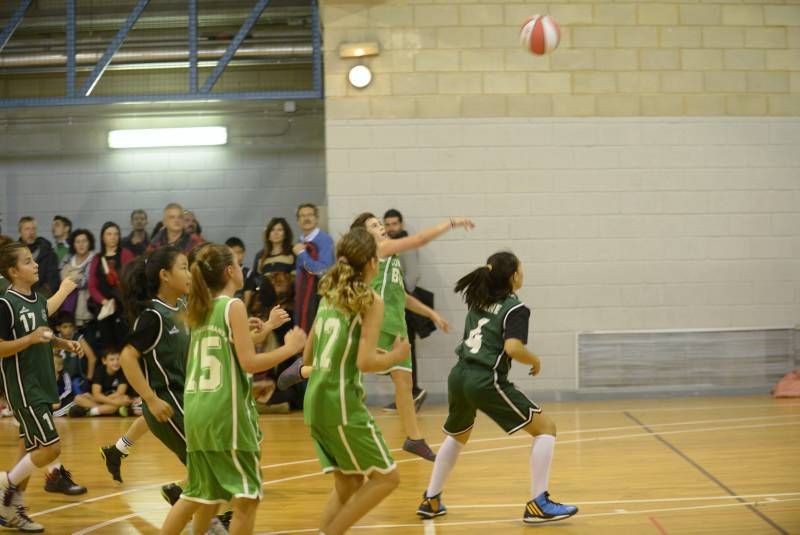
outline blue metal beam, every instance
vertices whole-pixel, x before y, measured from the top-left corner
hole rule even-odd
[[[114,54],[122,45],[129,33],[148,4],[150,0],[139,0],[123,25],[115,36],[98,62],[80,89],[80,95],[85,96],[89,96],[99,81],[100,78],[110,63]]]
[[[247,35],[255,24],[262,13],[269,3],[269,0],[258,0],[258,1],[230,44],[205,82],[200,91],[207,94],[213,87],[217,81]]]
[[[0,108],[12,108],[58,106],[89,105],[141,102],[163,103],[170,102],[211,102],[223,100],[304,100],[321,98],[320,94],[313,90],[303,91],[246,92],[236,92],[205,94],[200,93],[190,94],[186,93],[109,96],[79,96],[71,98],[63,97],[34,98],[30,99],[12,99],[0,100]]]
[[[321,48],[321,31],[319,7],[317,0],[311,0],[312,20],[312,47],[313,51],[312,70],[313,89],[319,93],[321,99],[323,95],[322,63]]]
[[[32,0],[22,0],[20,4],[3,30],[0,34],[0,50],[1,52],[22,20],[26,12],[32,3]]]
[[[76,66],[76,9],[75,4],[76,0],[66,0],[66,33],[65,37],[66,57],[66,95],[69,97],[75,97]]]
[[[189,60],[189,93],[196,93],[198,90],[198,21],[197,0],[188,0],[188,38]]]

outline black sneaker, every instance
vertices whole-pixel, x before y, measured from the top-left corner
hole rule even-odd
[[[441,500],[441,492],[433,497],[427,497],[426,490],[423,494],[423,500],[416,513],[419,516],[424,519],[429,519],[446,514],[447,510]]]
[[[68,412],[68,417],[82,417],[87,415],[90,411],[90,409],[82,407],[77,405],[73,405]]]
[[[122,459],[126,458],[127,454],[122,453],[114,444],[100,448],[101,455],[105,462],[106,467],[112,478],[120,483],[123,482],[121,475],[121,465]]]
[[[432,462],[435,461],[436,456],[427,443],[424,438],[414,440],[407,438],[401,448],[405,451],[417,455]]]
[[[175,483],[171,483],[161,487],[161,494],[164,499],[172,506],[179,500],[182,493],[182,488]]]
[[[72,480],[70,472],[62,465],[59,469],[47,475],[44,489],[48,492],[56,493],[60,493],[68,495],[80,495],[87,492],[87,488],[77,484]]]
[[[413,399],[415,408],[415,412],[419,412],[419,411],[427,396],[427,391],[423,389],[413,395]]]
[[[216,516],[219,521],[226,530],[229,530],[233,514],[233,510],[230,510]]]

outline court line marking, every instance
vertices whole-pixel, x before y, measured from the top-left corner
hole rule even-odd
[[[736,507],[741,507],[745,505],[757,505],[757,502],[747,503],[721,504],[644,510],[632,511],[617,511],[602,513],[580,513],[572,519],[579,520],[585,518],[646,514],[653,513],[716,509]],[[525,526],[519,517],[513,518],[495,519],[476,521],[464,521],[448,522],[441,520],[436,522],[440,528],[461,526],[483,525],[513,523],[521,527]],[[421,528],[421,522],[414,524],[386,524],[364,525],[355,525],[350,529],[389,529],[414,527]],[[259,535],[287,535],[301,533],[315,533],[319,531],[319,527],[269,532],[263,532]],[[773,503],[800,501],[800,497],[783,500],[777,500]]]
[[[648,425],[631,413],[626,411],[625,416],[639,425],[646,431],[652,435],[658,441],[691,465],[703,475],[727,493],[731,495],[737,495],[734,491],[704,467],[675,445],[654,432]],[[748,509],[782,535],[789,535],[787,531],[762,512],[748,504]]]
[[[644,433],[629,435],[621,435],[609,437],[585,438],[559,442],[558,444],[588,442],[595,440],[607,440],[648,437],[652,438],[654,434],[677,434],[708,431],[728,430],[748,428],[757,428],[795,425],[795,422],[769,424],[708,428],[669,431],[661,433]],[[316,472],[267,481],[262,484],[263,487],[280,483],[324,475],[322,471]],[[491,448],[479,450],[465,451],[460,455],[464,455],[529,447],[527,444],[498,448]],[[102,527],[136,516],[136,512],[117,519],[104,520]],[[65,505],[56,509],[61,509],[78,506],[90,501],[96,501],[100,497]],[[277,533],[300,533],[318,531],[318,527],[311,530],[290,531]],[[91,526],[83,529],[80,533],[85,534],[100,528]],[[404,462],[421,461],[425,459],[415,458],[396,461],[397,463]],[[624,514],[622,513],[602,513],[582,516],[600,516],[608,514]],[[777,503],[783,501],[793,501],[793,498],[786,500],[776,500],[769,503]],[[497,523],[494,521],[481,521],[485,523]],[[50,510],[34,514],[46,514]],[[399,525],[396,527],[408,527],[411,525]],[[374,526],[377,527],[395,527],[391,525],[387,526]],[[654,510],[649,512],[659,512],[662,510]],[[743,505],[741,503],[731,505]],[[355,526],[351,529],[355,529],[359,526]],[[124,494],[129,492],[117,493]],[[419,527],[416,523],[414,526]]]
[[[757,498],[792,497],[796,496],[800,498],[800,491],[796,492],[780,493],[753,494],[732,496],[731,495],[709,496],[702,496],[667,498],[637,499],[629,500],[579,501],[581,500],[570,500],[579,505],[599,505],[622,504],[649,503],[679,502],[688,501],[702,501],[725,500],[744,498],[752,499]],[[488,504],[454,505],[447,505],[448,510],[453,509],[488,508],[524,507],[525,503]]]
[[[705,420],[688,421],[657,424],[653,424],[653,426],[662,427],[685,425],[691,425],[734,421],[738,422],[752,420],[769,420],[789,418],[796,418],[800,415],[781,415],[779,416],[768,416],[764,417],[760,416],[740,418],[729,418]],[[640,429],[640,426],[634,425],[629,426],[622,426],[599,428],[592,428],[577,430],[558,431],[559,436],[567,434],[595,433],[631,429]],[[502,440],[517,440],[524,439],[531,440],[531,437],[526,433],[522,433],[511,436],[505,435],[500,435],[496,437],[472,438],[469,441],[470,444],[488,442]],[[318,462],[318,458],[309,458],[309,459],[265,465],[261,466],[262,469],[268,469],[308,463]],[[404,451],[402,448],[393,448],[389,450],[393,453]],[[441,443],[432,443],[431,446],[435,447],[441,445]]]
[[[441,520],[436,522],[429,520],[413,524],[393,524],[355,525],[350,529],[387,529],[413,527],[418,528],[422,527],[425,531],[425,535],[436,533],[436,524],[442,527],[495,524],[512,522],[520,524],[520,519],[516,517],[511,519],[499,519],[476,521],[464,521],[448,522]],[[718,504],[632,511],[617,511],[602,513],[592,513],[580,514],[574,518],[577,519],[596,517],[628,515],[695,510],[736,507],[747,505],[764,505],[757,501],[751,502],[738,502],[734,504]],[[74,535],[84,535],[113,524],[127,520],[139,514],[134,513],[108,520],[72,533]],[[271,532],[262,532],[262,535],[286,535],[298,533],[319,533],[319,527]],[[800,501],[800,497],[774,500],[768,503],[773,504],[796,501]],[[141,511],[147,513],[163,510],[163,508]],[[579,505],[585,505],[593,502],[575,502]],[[486,507],[481,504],[475,507]],[[517,507],[522,507],[522,504],[517,504]],[[429,532],[429,526],[434,530]],[[770,496],[776,496],[780,494],[775,494]]]
[[[145,485],[126,490],[69,503],[53,508],[28,514],[32,518],[110,498],[159,487],[172,481]],[[714,428],[700,428],[659,432],[658,434],[677,434],[697,432],[769,427],[796,425],[796,422],[785,422],[787,423],[757,424],[746,426],[718,427]],[[624,439],[631,438],[652,437],[652,433],[639,433],[630,435],[617,435],[605,437],[586,437],[570,440],[557,440],[558,445],[586,442]],[[503,447],[461,451],[461,455],[465,455],[530,447],[530,443]],[[324,473],[320,470],[311,473],[263,482],[263,486],[317,476]],[[419,457],[397,460],[397,463],[413,462],[425,460]],[[316,461],[318,459],[312,459],[307,462]],[[728,421],[732,419],[724,419],[721,421]],[[300,460],[293,463],[298,464]]]
[[[599,409],[591,410],[569,409],[546,411],[548,415],[584,415],[618,413],[626,411],[649,412],[674,412],[678,411],[730,409],[727,405],[703,405],[696,406],[672,408],[662,407],[641,408],[621,407],[617,409]],[[738,405],[736,409],[749,408],[782,408],[787,407],[800,408],[800,403],[784,400],[778,400],[774,403]],[[400,415],[382,412],[379,407],[372,407],[369,412],[376,418],[397,419]],[[297,415],[270,415],[271,418],[282,421],[303,420],[305,416]],[[417,413],[417,418],[426,418],[431,417],[446,418],[449,414],[436,412]],[[592,400],[571,400],[566,402],[562,401],[554,401],[551,403],[564,403],[594,401]],[[539,404],[544,405],[546,401]]]

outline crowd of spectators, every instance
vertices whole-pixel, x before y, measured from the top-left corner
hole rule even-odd
[[[78,285],[51,319],[52,326],[61,336],[80,341],[85,355],[79,356],[60,350],[54,354],[63,409],[59,414],[86,415],[127,414],[134,398],[130,389],[122,388],[125,379],[118,365],[118,355],[127,338],[129,330],[123,309],[120,284],[122,269],[134,259],[164,245],[175,246],[187,254],[204,241],[201,224],[194,213],[177,203],[170,203],[163,209],[162,218],[152,231],[148,233],[148,213],[140,208],[130,214],[130,232],[123,238],[119,224],[112,221],[105,222],[97,235],[87,228],[76,228],[68,217],[56,215],[51,222],[52,242],[40,235],[37,220],[29,215],[19,219],[17,239],[0,234],[0,244],[17,240],[27,245],[38,265],[39,281],[33,290],[48,296],[55,292],[63,279],[70,278]],[[295,323],[308,331],[315,316],[317,304],[316,287],[319,278],[334,262],[333,239],[318,227],[319,210],[314,204],[304,203],[297,208],[296,216],[301,235],[296,244],[290,224],[283,218],[272,218],[265,226],[262,248],[256,254],[252,266],[244,266],[246,252],[244,243],[239,237],[231,237],[225,242],[234,252],[245,273],[245,285],[240,293],[251,316],[267,319],[272,308],[279,305],[292,315]],[[275,380],[280,370],[271,370],[256,377],[262,404],[276,412],[302,407],[304,384],[285,392],[275,391]],[[287,324],[265,341],[267,345],[280,345],[292,324]],[[0,276],[0,294],[8,288],[8,282]]]

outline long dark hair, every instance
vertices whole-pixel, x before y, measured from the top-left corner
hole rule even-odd
[[[139,256],[122,269],[121,283],[123,307],[128,317],[129,325],[133,326],[140,313],[147,308],[151,299],[157,295],[160,287],[160,270],[171,270],[180,254],[184,254],[175,247],[163,246],[146,255]]]
[[[263,267],[267,258],[271,256],[272,244],[268,237],[275,226],[281,224],[284,230],[284,238],[281,247],[281,254],[288,255],[292,255],[293,232],[285,218],[280,217],[276,217],[269,220],[264,232],[264,246],[261,258],[258,266],[259,270]]]
[[[484,310],[493,304],[504,299],[513,292],[511,277],[518,269],[520,261],[512,252],[499,252],[493,254],[487,259],[486,264],[472,271],[458,280],[454,292],[463,294],[464,300],[470,309]]]
[[[100,252],[101,256],[106,256],[106,246],[104,241],[103,236],[106,230],[112,227],[116,228],[120,234],[120,239],[117,246],[117,254],[119,254],[121,250],[121,239],[122,241],[121,231],[119,225],[111,221],[107,221],[102,225],[99,238],[100,244]]]

